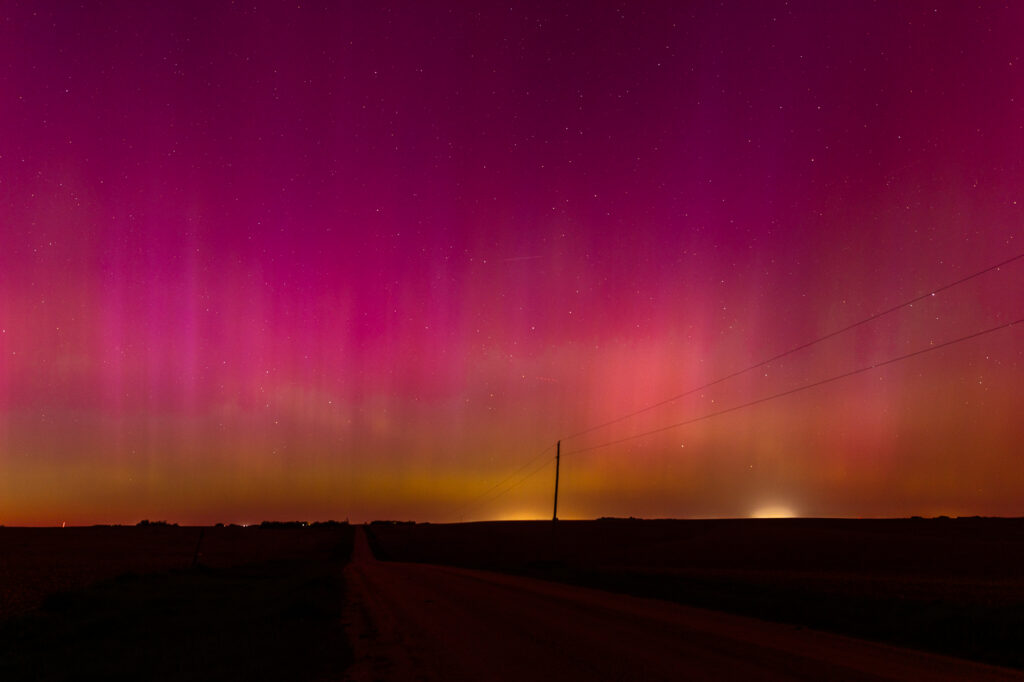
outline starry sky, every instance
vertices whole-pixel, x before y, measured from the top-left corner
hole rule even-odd
[[[1024,318],[1024,260],[1018,260],[748,373],[583,435],[571,435],[698,387],[1024,252],[1024,4],[988,2],[429,2],[6,2],[0,3],[0,524],[133,523],[144,517],[190,523],[392,518],[442,521],[550,516],[555,441],[562,438],[560,516],[714,517],[785,513],[809,516],[1023,515],[1024,325],[1014,326],[824,385],[677,428],[598,447]]]

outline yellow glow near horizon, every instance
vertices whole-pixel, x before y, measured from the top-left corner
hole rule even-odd
[[[793,518],[799,515],[789,506],[775,504],[777,505],[769,505],[758,508],[751,513],[750,518],[760,519],[773,518]]]
[[[501,512],[494,515],[493,520],[500,521],[522,521],[543,520],[551,518],[551,512],[544,513],[535,509],[529,509],[517,508]]]

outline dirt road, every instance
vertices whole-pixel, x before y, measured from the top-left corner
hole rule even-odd
[[[361,527],[357,533],[353,558],[346,571],[349,606],[346,614],[357,659],[347,678],[355,682],[375,680],[786,680],[1024,680],[1021,673],[824,633],[668,603],[512,576],[432,565],[375,561]]]

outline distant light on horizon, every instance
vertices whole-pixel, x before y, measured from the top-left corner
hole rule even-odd
[[[551,511],[543,512],[536,510],[517,508],[513,508],[494,515],[493,521],[532,521],[550,519]]]
[[[799,516],[792,508],[784,505],[769,505],[756,509],[751,513],[750,518],[758,519],[779,518],[795,518]]]

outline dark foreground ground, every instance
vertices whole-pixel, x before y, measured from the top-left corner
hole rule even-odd
[[[200,529],[179,527],[48,529],[0,529],[0,586],[6,611],[0,613],[0,680],[282,680],[339,679],[352,660],[340,615],[344,603],[342,567],[351,552],[353,532],[346,524],[323,528],[206,528],[197,563],[193,566]]]
[[[1024,668],[1024,533],[1024,519],[971,519],[835,520],[824,519],[679,521],[606,520],[589,522],[514,522],[438,525],[372,525],[370,539],[379,558],[460,566],[519,574],[711,608],[1017,668]]]
[[[805,628],[651,599],[534,578],[434,564],[378,561],[372,556],[364,533],[358,528],[352,560],[345,569],[348,603],[344,617],[350,622],[355,661],[346,678],[351,682],[478,682],[576,682],[719,682],[723,680],[865,682],[920,680],[932,682],[1004,682],[1024,680],[1024,672]]]

